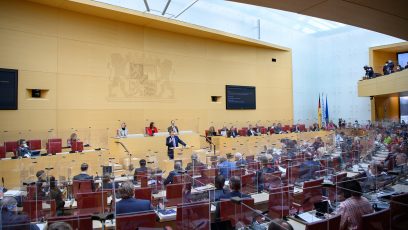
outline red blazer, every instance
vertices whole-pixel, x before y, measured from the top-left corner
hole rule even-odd
[[[146,127],[146,134],[150,136],[153,136],[153,134],[158,132],[157,128],[155,127],[154,126],[152,130],[150,127]]]

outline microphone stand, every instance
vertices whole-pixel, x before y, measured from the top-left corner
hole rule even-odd
[[[215,157],[216,153],[216,146],[211,140],[208,136],[200,135],[200,137],[202,137],[206,139],[206,140],[210,145],[211,146],[213,147],[213,154]]]
[[[116,143],[118,143],[123,147],[125,151],[128,155],[129,160],[128,173],[127,177],[129,177],[129,173],[130,175],[132,170],[133,170],[132,159],[132,155],[130,151],[128,149],[125,144],[120,141],[116,141]]]

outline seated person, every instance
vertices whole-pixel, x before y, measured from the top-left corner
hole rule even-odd
[[[209,137],[213,136],[217,136],[217,132],[215,130],[214,126],[210,126],[208,132],[207,136]]]
[[[236,167],[244,166],[248,164],[246,160],[243,157],[241,153],[237,152],[236,154],[235,152],[235,159]]]
[[[165,180],[164,181],[164,185],[171,184],[173,183],[173,179],[175,175],[179,175],[182,170],[181,163],[179,162],[175,162],[174,165],[174,170],[169,172],[169,174]]]
[[[178,127],[176,125],[174,119],[173,121],[172,119],[171,124],[168,128],[169,129],[167,129],[169,133],[174,132],[177,136],[179,132],[179,131]]]
[[[147,174],[150,170],[147,166],[146,168],[146,163],[147,163],[145,159],[141,159],[139,162],[139,166],[141,167],[135,169],[134,175],[136,176],[138,172],[139,173],[145,173]]]
[[[70,136],[70,137],[67,141],[67,146],[70,147],[71,147],[73,142],[79,141],[78,135],[76,133],[72,133]]]
[[[323,142],[321,137],[315,137],[315,140],[313,144],[312,145],[312,146],[316,152],[320,147],[324,147],[324,142]]]
[[[211,203],[212,202],[215,201],[219,201],[221,196],[228,193],[228,191],[224,189],[225,183],[225,178],[221,175],[217,175],[214,180],[215,188],[215,190],[210,190],[209,194]]]
[[[229,181],[229,185],[231,192],[229,192],[218,190],[219,191],[217,195],[219,195],[218,199],[217,200],[214,193],[214,198],[216,209],[215,214],[216,220],[219,220],[220,216],[220,207],[219,202],[215,202],[217,201],[228,200],[232,198],[233,197],[247,198],[251,198],[249,195],[240,193],[241,183],[240,178],[236,176],[232,176]],[[222,177],[218,178],[220,183],[218,186],[221,186],[222,181],[223,177],[221,178]],[[211,192],[210,194],[210,199],[211,197]]]
[[[371,163],[368,167],[368,169],[366,173],[367,177],[363,185],[364,185],[364,191],[373,190],[383,187],[388,184],[392,183],[395,178],[395,176],[391,175],[387,175],[387,174],[384,170],[384,165],[379,163]]]
[[[389,132],[387,131],[385,134],[384,138],[383,143],[384,144],[388,146],[390,143],[391,145],[392,139]]]
[[[38,170],[36,174],[37,179],[36,184],[37,195],[36,199],[42,199],[46,197],[46,193],[48,190],[46,182],[46,175],[44,170]]]
[[[293,228],[289,223],[282,219],[275,219],[271,221],[269,225],[268,230],[293,230]]]
[[[120,127],[117,131],[117,137],[121,138],[129,136],[128,135],[128,130],[125,122],[124,121],[121,125],[121,129]]]
[[[299,133],[300,131],[300,126],[298,124],[294,124],[291,129],[290,131],[293,133]]]
[[[93,176],[88,175],[87,172],[88,168],[88,164],[86,163],[82,163],[81,166],[81,170],[80,174],[77,175],[73,177],[73,180],[93,180]]]
[[[402,152],[398,152],[395,157],[396,166],[405,165],[407,162],[407,154]]]
[[[275,134],[279,134],[283,133],[283,131],[281,123],[278,123],[274,128],[274,132]]]
[[[310,152],[306,152],[305,155],[305,161],[300,165],[300,169],[299,176],[300,181],[307,181],[315,178],[315,175],[314,175],[316,171],[320,170],[320,162],[316,161],[313,160],[313,156]]]
[[[101,186],[100,190],[112,190],[113,188],[113,183],[111,182],[111,178],[109,173],[107,173],[103,175],[102,180],[102,188]],[[119,185],[116,181],[115,184],[115,189],[119,187]]]
[[[249,125],[247,132],[247,136],[258,136],[258,135],[254,129],[252,125]]]
[[[250,198],[250,196],[246,194],[244,194],[240,192],[241,186],[241,181],[239,177],[238,176],[234,176],[230,178],[229,182],[229,186],[231,190],[231,192],[229,193],[223,194],[220,196],[220,200],[226,199],[230,199],[232,197],[249,198]]]
[[[190,171],[188,170],[193,170],[193,167],[196,171],[197,170],[204,168],[206,166],[201,162],[200,162],[196,153],[193,153],[191,156],[191,161],[193,162],[188,163],[185,169],[185,170]]]
[[[340,229],[357,229],[361,228],[362,220],[362,216],[368,214],[373,213],[374,211],[369,201],[364,197],[362,197],[362,190],[361,186],[359,182],[350,178],[344,178],[338,186],[343,194],[343,195],[346,200],[342,201],[338,207],[333,213],[332,215],[340,214],[341,216]]]
[[[158,133],[158,129],[155,127],[154,122],[150,122],[149,127],[147,127],[146,131],[146,135],[150,136],[154,136],[155,133]]]
[[[30,220],[28,216],[23,214],[18,215],[17,210],[17,200],[13,197],[9,196],[5,196],[0,202],[1,212],[1,222],[0,226],[1,226],[3,230],[15,230],[26,229],[35,230],[40,229],[34,224],[30,224]]]
[[[147,177],[147,173],[151,171],[151,169],[147,167],[146,166],[146,161],[145,159],[141,159],[139,162],[139,168],[136,168],[135,170],[134,177],[136,181],[137,175],[146,175]]]
[[[275,172],[275,169],[273,168],[268,167],[268,159],[266,156],[262,156],[260,157],[261,165],[261,169],[256,172],[256,177],[258,181],[258,191],[260,192],[264,189],[264,183],[263,174],[266,173],[271,173]]]
[[[20,139],[19,141],[19,145],[17,149],[16,150],[16,156],[19,157],[31,157],[31,152],[25,140],[24,139]]]
[[[121,196],[122,199],[116,204],[116,213],[117,215],[124,214],[130,214],[138,212],[147,211],[152,210],[151,203],[149,200],[145,200],[137,199],[134,198],[134,186],[131,182],[127,181],[123,182],[119,188],[119,192]]]
[[[292,159],[296,158],[297,144],[296,140],[293,140],[287,139],[284,149],[285,150],[284,152],[288,158]]]
[[[220,135],[226,137],[227,137],[229,129],[228,131],[228,128],[224,125],[222,129],[220,131]]]
[[[230,129],[227,133],[227,136],[233,138],[237,137],[238,135],[237,129],[233,126],[232,125]]]
[[[230,177],[230,173],[231,169],[235,169],[236,167],[235,163],[233,162],[229,162],[225,157],[221,157],[219,160],[219,163],[217,167],[219,168],[219,174],[223,176],[224,178],[228,178]]]
[[[335,138],[336,146],[340,146],[341,143],[344,142],[345,134],[342,130],[341,132],[336,131],[336,133],[337,133]]]
[[[62,216],[64,213],[64,207],[65,203],[62,197],[62,193],[60,189],[58,188],[57,183],[58,183],[55,178],[54,176],[50,176],[49,181],[50,179],[50,192],[49,194],[51,199],[55,200],[56,206],[56,212],[57,216]]]

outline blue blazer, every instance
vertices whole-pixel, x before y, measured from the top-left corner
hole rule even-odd
[[[228,178],[230,177],[230,173],[231,169],[235,169],[236,167],[236,166],[235,162],[230,162],[226,161],[221,163],[217,166],[219,169],[219,174],[223,176],[223,177],[227,179]]]
[[[143,200],[132,198],[128,198],[130,199],[123,199],[116,203],[116,214],[128,214],[145,211],[152,210],[151,203],[151,202],[147,200]]]
[[[180,144],[184,146],[186,146],[186,144],[177,136],[172,137],[175,139],[175,145],[177,146],[173,146],[173,142],[171,140],[171,136],[170,136],[166,138],[166,145],[168,148],[169,149],[173,147],[178,147],[179,143]]]

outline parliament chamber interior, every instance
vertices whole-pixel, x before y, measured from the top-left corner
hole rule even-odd
[[[391,9],[386,1],[323,1],[317,2],[299,0],[277,1],[138,0],[132,1],[96,0],[0,0],[0,206],[1,210],[0,229],[71,230],[103,229],[134,230],[170,229],[339,230],[408,230],[408,74],[408,36],[406,12],[407,2],[397,0]]]

